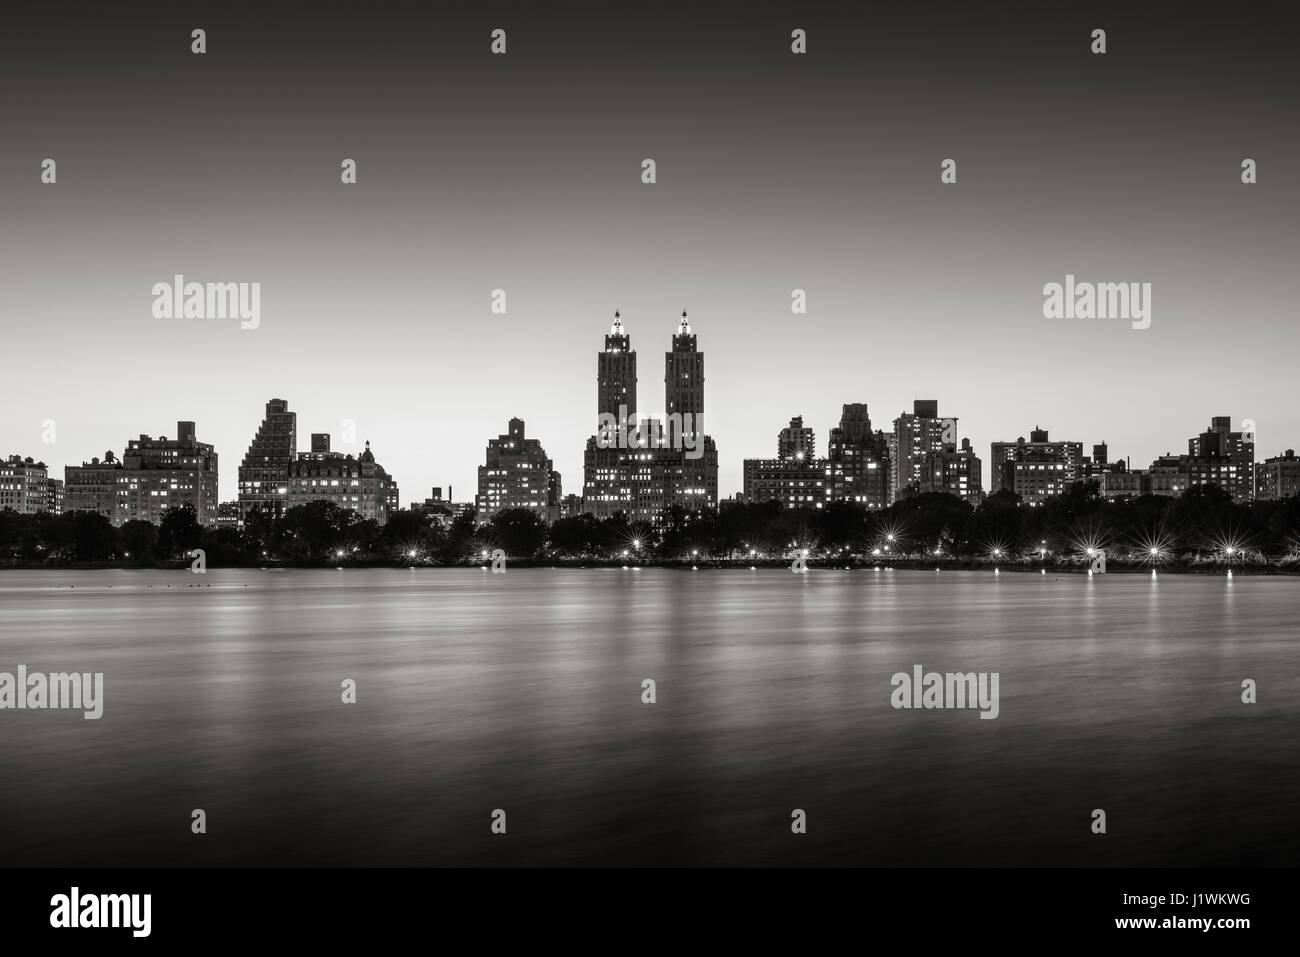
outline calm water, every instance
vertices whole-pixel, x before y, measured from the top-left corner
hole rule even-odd
[[[1112,575],[1097,578],[984,572],[568,570],[428,570],[0,572],[0,671],[104,671],[104,717],[94,722],[68,711],[0,711],[0,848],[8,865],[458,864],[1294,865],[1300,850],[1300,579]],[[980,721],[975,711],[896,711],[889,706],[890,676],[920,663],[927,670],[1000,672],[1000,718]],[[808,834],[790,834],[791,808],[808,811]],[[190,809],[207,810],[208,834],[190,834]],[[1239,702],[1244,677],[1259,682],[1259,704]],[[1089,833],[1092,808],[1108,812],[1106,836]],[[507,810],[507,836],[490,834],[492,809]],[[358,703],[340,703],[342,679],[357,680]],[[641,703],[642,679],[657,681],[657,704]]]

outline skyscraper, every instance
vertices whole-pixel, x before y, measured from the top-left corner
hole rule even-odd
[[[670,446],[678,447],[683,443],[673,430],[680,429],[685,439],[692,443],[703,430],[704,400],[704,355],[698,349],[696,336],[689,325],[687,314],[683,309],[679,326],[673,337],[671,350],[665,354],[665,410],[667,414],[666,435]]]
[[[296,451],[296,413],[289,411],[287,400],[273,399],[266,403],[265,417],[253,439],[238,471],[240,523],[246,523],[252,513],[257,512],[270,519],[282,517],[288,492],[288,473]]]
[[[620,312],[616,310],[613,323],[604,341],[604,350],[598,354],[598,414],[609,414],[617,419],[625,415],[630,423],[636,418],[637,364],[636,352],[631,349],[630,337],[623,328]]]
[[[672,349],[665,354],[665,402],[666,420],[663,445],[652,458],[666,485],[664,507],[680,507],[690,512],[716,507],[718,499],[718,457],[713,439],[705,434],[705,384],[704,357],[689,323],[687,313],[683,310],[678,328],[672,340]]]

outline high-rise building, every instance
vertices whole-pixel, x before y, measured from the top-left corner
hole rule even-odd
[[[631,349],[630,336],[625,332],[619,311],[616,311],[610,331],[605,337],[603,351],[598,354],[598,397],[597,408],[598,414],[616,417],[625,416],[630,421],[635,421],[636,416],[637,370],[637,360],[635,351]]]
[[[825,459],[804,459],[793,457],[780,459],[745,459],[743,464],[744,500],[755,504],[776,501],[786,508],[824,508],[830,489],[830,473]]]
[[[789,426],[779,432],[777,446],[777,460],[810,461],[816,457],[815,446],[815,434],[813,428],[804,426],[802,416],[791,417]]]
[[[246,523],[252,513],[256,512],[271,520],[283,516],[288,491],[287,481],[290,466],[295,456],[297,439],[296,413],[289,410],[287,400],[273,399],[266,403],[265,416],[238,470],[240,524]]]
[[[1253,437],[1247,438],[1248,433],[1233,431],[1230,416],[1214,416],[1208,430],[1189,439],[1186,467],[1189,486],[1202,485],[1216,485],[1229,493],[1237,503],[1248,503],[1254,495],[1254,448]]]
[[[117,518],[117,477],[123,466],[112,451],[106,451],[102,463],[98,456],[82,466],[65,466],[64,501],[64,511],[69,512],[86,511],[97,512],[116,524],[120,524]]]
[[[744,459],[743,464],[743,500],[757,504],[774,501],[787,508],[823,508],[827,502],[830,489],[830,478],[826,460],[815,458],[815,435],[812,427],[805,427],[801,416],[791,417],[789,425],[779,431],[777,439],[777,456],[773,459]]]
[[[122,470],[116,473],[117,493],[115,521],[118,525],[138,519],[160,525],[168,508],[193,505],[197,523],[207,526],[216,523],[218,500],[218,458],[211,444],[197,442],[194,421],[180,421],[177,438],[169,440],[164,436],[155,439],[143,434],[136,440],[130,440],[122,458]]]
[[[844,404],[840,424],[830,432],[827,458],[817,458],[812,453],[815,449],[814,430],[804,426],[802,417],[796,417],[778,434],[778,457],[774,459],[748,459],[744,461],[744,500],[754,503],[777,501],[789,508],[822,508],[828,503],[838,501],[856,502],[870,508],[882,508],[888,506],[891,474],[886,438],[882,432],[872,430],[866,404],[861,403]]]
[[[716,507],[718,499],[718,457],[714,440],[704,432],[705,392],[704,355],[690,326],[687,314],[683,309],[677,331],[672,340],[672,350],[665,355],[665,398],[666,424],[664,432],[664,446],[656,451],[654,460],[665,484],[666,507],[680,507],[689,512]]]
[[[1284,454],[1272,457],[1257,465],[1256,470],[1257,483],[1256,490],[1256,498],[1260,500],[1275,500],[1293,497],[1300,493],[1300,460],[1293,449],[1287,449]]]
[[[893,443],[891,450],[894,473],[892,494],[894,501],[919,488],[931,453],[956,449],[956,418],[951,417],[939,419],[937,400],[915,400],[913,412],[901,414],[894,422]]]
[[[827,467],[831,482],[829,500],[854,502],[873,509],[888,507],[894,496],[890,439],[880,430],[873,431],[866,403],[847,403],[842,406],[841,422],[829,434]]]
[[[540,517],[546,517],[548,507],[558,505],[562,495],[559,475],[554,470],[551,460],[537,438],[526,438],[524,420],[513,417],[509,422],[507,433],[488,441],[485,465],[478,467],[478,491],[476,505],[482,517],[489,518],[503,510],[519,508],[530,509]]]
[[[690,511],[717,505],[717,450],[712,438],[704,433],[704,358],[684,311],[665,363],[665,412],[662,416],[636,416],[636,356],[618,313],[598,360],[598,433],[588,439],[584,457],[583,508],[600,518],[622,512],[632,521],[657,522],[666,509],[678,506]]]
[[[371,520],[382,526],[391,514],[399,509],[398,486],[386,471],[376,462],[368,441],[360,456],[330,451],[326,441],[323,448],[313,437],[313,446],[317,451],[298,453],[288,468],[286,510],[316,501],[328,501],[356,513],[364,520]]]
[[[1051,497],[1065,493],[1083,474],[1082,442],[1063,441],[1051,442],[1047,431],[1035,428],[1027,442],[1023,436],[1012,442],[993,442],[991,448],[991,492],[1009,490],[1019,496],[1025,504],[1039,505]]]
[[[939,451],[931,451],[924,456],[921,474],[917,488],[920,493],[944,493],[954,495],[973,505],[978,505],[983,498],[982,485],[982,463],[975,454],[968,438],[962,438],[960,447],[950,447],[946,444]]]
[[[0,460],[0,510],[10,509],[20,514],[30,515],[50,509],[47,465],[30,457],[25,458],[11,454],[6,460]]]
[[[667,444],[671,447],[678,447],[684,444],[693,444],[695,438],[703,433],[704,396],[704,354],[698,349],[697,336],[692,332],[686,313],[683,309],[679,326],[673,337],[671,351],[665,352],[665,403]],[[678,429],[685,436],[685,442],[676,437]]]

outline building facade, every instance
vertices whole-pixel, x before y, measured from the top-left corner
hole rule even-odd
[[[932,451],[925,454],[917,488],[920,493],[944,493],[954,495],[971,504],[976,506],[983,500],[982,481],[982,462],[974,452],[969,439],[963,438],[959,447],[944,447],[937,451]]]
[[[872,430],[866,404],[860,403],[844,404],[839,425],[831,431],[825,458],[816,458],[814,429],[804,426],[802,417],[792,417],[790,425],[778,434],[776,459],[745,459],[743,500],[753,503],[776,501],[788,508],[821,508],[830,502],[845,501],[858,503],[870,508],[882,508],[888,506],[891,487],[891,472],[887,441],[882,432]]]
[[[791,457],[783,459],[745,459],[743,465],[744,500],[756,504],[777,500],[785,508],[823,508],[828,501],[831,489],[831,475],[827,460]]]
[[[519,508],[532,510],[540,517],[546,517],[548,508],[558,505],[563,494],[559,474],[554,471],[552,461],[537,439],[525,437],[525,420],[513,418],[509,421],[507,433],[488,441],[485,464],[478,468],[478,492],[475,503],[481,518],[489,519],[500,511]]]
[[[30,457],[11,455],[0,461],[0,510],[10,509],[20,514],[33,515],[50,509],[50,495],[47,465]]]
[[[1026,504],[1040,505],[1049,498],[1064,493],[1083,476],[1083,442],[1061,441],[1050,441],[1048,431],[1034,428],[1027,442],[1023,436],[1012,442],[993,442],[991,448],[991,493],[1007,490],[1017,494]]]
[[[1186,466],[1188,485],[1216,485],[1224,490],[1239,504],[1247,503],[1253,499],[1255,489],[1253,437],[1241,431],[1233,431],[1230,416],[1214,416],[1207,431],[1189,439]]]
[[[203,526],[216,524],[218,510],[218,458],[211,444],[197,442],[195,422],[182,420],[177,426],[177,438],[169,439],[164,436],[155,439],[143,434],[136,440],[130,440],[122,458],[122,469],[115,474],[117,492],[114,521],[118,525],[137,520],[160,524],[168,508],[193,506],[197,522]]]
[[[273,399],[266,403],[264,418],[252,440],[238,471],[238,497],[239,523],[242,527],[254,513],[273,520],[282,517],[288,496],[288,475],[297,450],[297,430],[296,413],[289,410],[287,400]]]
[[[363,520],[371,520],[382,526],[391,514],[400,509],[398,488],[395,482],[375,460],[368,441],[360,456],[329,451],[329,436],[319,433],[313,436],[313,447],[316,451],[298,453],[288,469],[285,510],[317,501],[329,501],[340,507],[353,511]]]
[[[47,485],[48,490],[46,511],[53,515],[62,515],[64,510],[65,490],[64,480],[53,478],[47,478]]]
[[[776,459],[783,460],[809,461],[816,457],[815,444],[815,433],[813,428],[804,426],[802,415],[791,418],[789,426],[781,430],[778,435]]]
[[[1291,448],[1281,455],[1267,459],[1256,466],[1256,498],[1260,500],[1275,500],[1293,497],[1300,493],[1300,460]]]
[[[79,466],[65,466],[64,507],[66,512],[88,511],[99,513],[116,524],[120,524],[117,519],[117,493],[118,475],[122,469],[122,464],[111,451],[106,451],[103,462],[97,457]]]
[[[873,431],[867,405],[863,403],[843,404],[840,424],[829,433],[827,463],[830,480],[829,500],[855,502],[871,509],[886,508],[894,498],[894,471],[892,467],[891,448],[888,437],[879,430]]]
[[[919,490],[927,469],[927,463],[932,453],[956,449],[956,418],[939,418],[937,400],[915,400],[912,412],[902,414],[895,419],[891,455],[894,472],[892,484],[892,502]]]

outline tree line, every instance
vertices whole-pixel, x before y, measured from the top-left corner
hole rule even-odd
[[[1028,506],[1006,491],[989,496],[977,508],[949,494],[931,493],[905,498],[883,510],[840,501],[819,509],[787,509],[779,503],[724,503],[721,508],[692,511],[673,507],[655,524],[630,521],[623,513],[600,519],[586,513],[548,523],[526,508],[501,511],[482,523],[474,513],[395,511],[382,526],[325,500],[297,506],[279,517],[252,516],[243,529],[199,526],[191,506],[169,509],[159,525],[136,520],[115,528],[106,517],[94,512],[25,515],[0,511],[0,564],[25,565],[110,564],[141,567],[179,564],[195,549],[202,549],[210,566],[378,564],[383,565],[460,565],[485,563],[497,548],[511,560],[640,563],[774,562],[805,553],[809,559],[861,563],[941,561],[1062,563],[1082,560],[1101,550],[1113,561],[1181,563],[1206,561],[1277,562],[1300,559],[1300,498],[1239,504],[1216,486],[1197,486],[1177,498],[1149,496],[1107,502],[1092,483],[1080,483],[1040,506]]]

